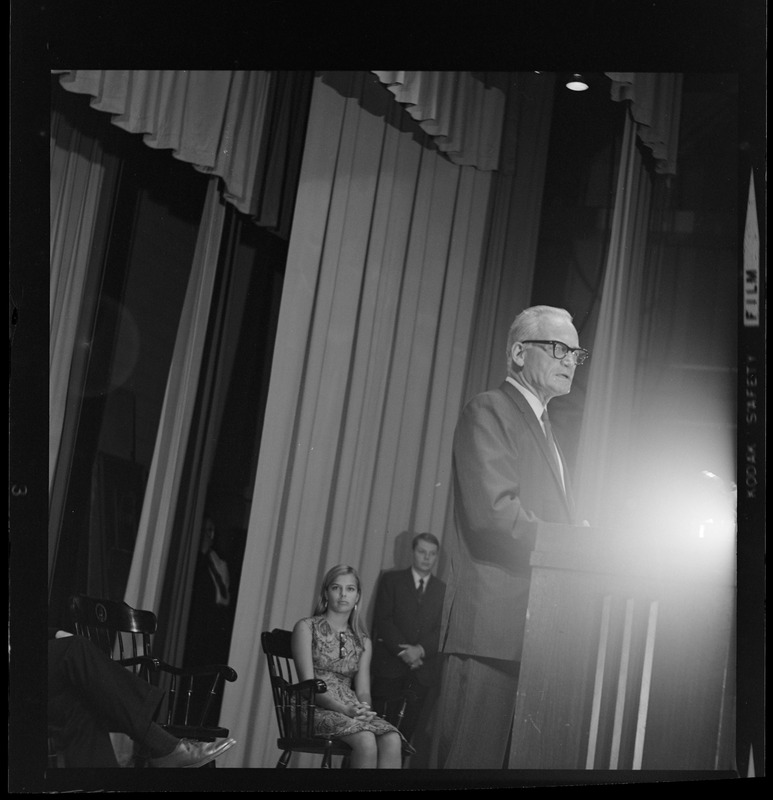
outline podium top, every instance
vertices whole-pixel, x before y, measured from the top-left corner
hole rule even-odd
[[[530,563],[533,569],[553,569],[608,574],[627,575],[669,580],[700,580],[732,584],[735,580],[735,536],[714,534],[701,536],[697,532],[681,536],[665,535],[654,529],[650,531],[635,531],[631,529],[607,529],[559,524],[540,523]]]

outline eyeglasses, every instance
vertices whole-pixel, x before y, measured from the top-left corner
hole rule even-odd
[[[552,345],[552,356],[559,360],[565,359],[567,355],[571,354],[576,365],[582,365],[590,355],[590,352],[583,348],[573,348],[560,341],[550,340],[524,340],[522,344],[532,343],[537,344]]]

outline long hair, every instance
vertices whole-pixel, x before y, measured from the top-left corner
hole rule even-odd
[[[341,575],[352,575],[355,579],[359,596],[358,600],[349,616],[348,623],[354,634],[361,637],[369,635],[361,617],[359,607],[362,600],[362,591],[360,578],[356,570],[350,566],[341,564],[330,568],[324,577],[313,614],[314,616],[323,615],[327,608],[327,600],[326,593],[331,583]]]

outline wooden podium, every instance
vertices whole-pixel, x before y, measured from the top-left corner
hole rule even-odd
[[[734,617],[735,599],[735,543],[732,534],[723,541],[695,536],[682,539],[546,524],[540,529],[531,561],[532,579],[509,762],[510,769],[635,770],[730,770],[734,763],[735,671]]]

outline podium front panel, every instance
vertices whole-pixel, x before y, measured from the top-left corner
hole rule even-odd
[[[532,558],[532,579],[509,762],[510,769],[681,770],[731,770],[734,733],[734,594],[733,550],[727,543],[679,542],[558,525],[541,529]]]

